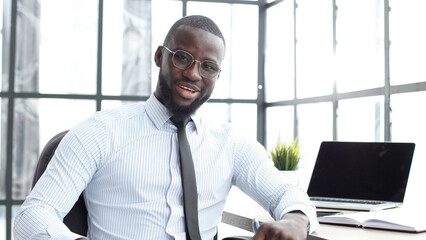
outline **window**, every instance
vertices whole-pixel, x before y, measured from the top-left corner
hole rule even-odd
[[[424,160],[426,157],[426,136],[425,138],[426,127],[425,123],[426,119],[426,108],[422,105],[426,100],[426,91],[420,92],[395,94],[391,96],[392,112],[392,141],[403,142],[412,142],[416,143],[415,151],[408,185],[406,203],[416,205],[422,205],[423,203],[422,199],[426,197],[425,191],[419,191],[419,189],[424,189],[424,175],[426,164]]]
[[[384,141],[384,113],[383,109],[384,103],[382,96],[375,96],[373,97],[367,97],[346,99],[339,101],[337,116],[337,134],[338,132],[337,140],[348,141]]]
[[[424,67],[426,64],[426,60],[424,57],[426,53],[426,47],[424,43],[426,42],[426,32],[425,27],[426,17],[421,10],[426,8],[426,2],[421,0],[410,0],[401,2],[401,1],[390,0],[391,11],[389,13],[389,32],[391,44],[390,55],[390,80],[392,85],[406,84],[409,83],[424,82],[426,79],[426,71]]]
[[[60,131],[67,129],[99,110],[113,108],[136,101],[146,101],[155,88],[159,69],[152,63],[155,50],[161,45],[170,25],[183,15],[202,14],[209,16],[219,24],[226,38],[227,50],[222,72],[211,99],[200,109],[213,119],[230,122],[249,137],[255,137],[269,149],[280,139],[290,143],[296,137],[301,145],[303,176],[310,176],[320,143],[326,140],[355,141],[411,141],[417,143],[406,201],[416,203],[425,197],[418,189],[424,188],[422,174],[426,169],[424,162],[426,145],[425,130],[426,66],[426,17],[422,11],[426,6],[424,0],[388,1],[351,0],[235,1],[230,2],[179,0],[133,1],[127,0],[105,1],[96,0],[38,1],[24,1],[0,0],[2,59],[1,97],[0,200],[0,240],[11,240],[12,220],[24,198],[30,190],[31,177],[41,149],[50,137]],[[299,180],[301,186],[306,188],[309,178]]]
[[[224,62],[222,65],[222,72],[211,98],[227,98],[250,99],[256,99],[257,93],[258,35],[258,7],[255,5],[245,5],[218,3],[188,2],[188,15],[201,14],[209,17],[215,21],[219,26],[225,37],[227,49]]]
[[[296,52],[295,56],[296,80],[296,93],[298,98],[326,95],[331,94],[333,90],[332,65],[333,61],[333,40],[332,8],[331,1],[327,0],[305,0],[303,1],[296,1],[297,7],[295,13],[295,43]]]
[[[384,26],[383,6],[380,1],[371,1],[367,0],[357,1],[337,1],[336,38],[336,83],[338,92],[347,92],[384,86]]]
[[[426,19],[420,10],[426,7],[424,1],[419,0],[401,1],[336,0],[306,1],[298,0],[294,1],[273,1],[267,7],[267,29],[265,49],[265,67],[266,123],[267,146],[273,145],[277,138],[284,138],[289,142],[297,138],[301,146],[303,172],[309,177],[321,142],[329,140],[350,141],[404,141],[417,143],[406,198],[407,202],[419,203],[425,196],[417,190],[425,187],[422,174],[426,169],[424,162],[426,145],[424,133],[426,112],[424,107],[426,87],[425,62]],[[286,66],[279,67],[284,62]],[[308,187],[304,183],[301,187]]]
[[[163,44],[164,37],[172,24],[183,15],[196,14],[207,15],[217,22],[226,36],[227,52],[221,76],[211,100],[201,109],[214,118],[220,121],[232,122],[241,132],[249,137],[257,137],[258,91],[258,45],[259,1],[243,1],[239,3],[220,3],[210,2],[158,0],[154,1],[132,1],[128,0],[106,1],[92,0],[64,1],[58,2],[53,0],[30,2],[23,2],[4,0],[0,6],[0,14],[4,14],[2,25],[4,30],[0,39],[3,46],[2,60],[2,88],[0,95],[2,102],[0,106],[2,121],[0,130],[2,138],[0,174],[0,240],[11,240],[12,220],[17,213],[20,205],[31,189],[32,178],[40,152],[48,140],[59,132],[72,127],[98,110],[115,108],[123,104],[139,101],[146,101],[154,90],[157,82],[158,69],[153,62],[154,53],[159,45]],[[9,72],[9,55],[14,58],[13,71]],[[11,18],[16,18],[17,25],[11,25]],[[245,34],[241,34],[242,28]]]
[[[39,3],[37,8],[32,8],[29,4],[24,6],[29,11],[22,11],[24,17],[18,18],[18,22],[26,27],[18,31],[17,40],[23,42],[17,46],[17,53],[22,50],[22,59],[18,57],[15,79],[15,90],[17,91],[64,94],[96,94],[97,37],[98,5],[97,0],[60,1],[48,0]],[[39,27],[36,21],[30,20],[34,18],[39,18]],[[22,68],[18,65],[22,64]]]
[[[267,9],[267,17],[265,53],[265,90],[266,88],[265,98],[267,102],[293,99],[295,94],[295,89],[294,85],[295,77],[294,65],[295,60],[294,55],[295,48],[294,43],[294,17],[293,13],[294,9],[293,1],[284,1],[284,2]]]

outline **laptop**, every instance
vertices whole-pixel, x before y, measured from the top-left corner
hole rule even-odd
[[[313,171],[307,192],[312,202],[319,208],[327,208],[372,211],[396,207],[400,206],[403,202],[409,176],[415,145],[414,143],[374,142],[345,142],[332,141],[328,142],[322,142]]]

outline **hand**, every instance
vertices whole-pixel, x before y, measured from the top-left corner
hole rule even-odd
[[[284,215],[281,220],[275,222],[263,223],[260,227],[255,235],[254,234],[253,240],[303,240],[307,239],[307,227],[309,223],[309,220],[306,215],[299,211],[295,212],[290,212]]]

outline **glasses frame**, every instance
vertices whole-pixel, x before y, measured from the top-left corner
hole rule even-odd
[[[185,70],[191,67],[194,63],[195,62],[199,63],[198,70],[200,75],[205,78],[212,79],[217,78],[219,75],[221,71],[221,69],[217,63],[212,61],[206,60],[202,61],[196,60],[192,54],[184,50],[180,50],[173,51],[167,47],[165,46],[161,46],[168,51],[173,55],[172,58],[172,62],[175,67],[181,70]],[[174,57],[177,51],[181,51],[191,56],[192,60],[191,64],[189,64],[186,68],[182,68],[176,65],[175,62]],[[204,76],[201,69],[202,65],[203,62],[213,63],[219,67],[217,72],[215,76],[210,77],[208,76]]]

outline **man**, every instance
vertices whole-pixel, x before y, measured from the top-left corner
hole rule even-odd
[[[176,128],[170,118],[192,117],[186,128],[194,164],[197,185],[199,229],[202,239],[211,239],[215,236],[229,190],[234,184],[259,202],[278,221],[262,224],[253,239],[306,239],[308,226],[313,230],[318,224],[315,215],[315,209],[304,192],[290,184],[273,166],[262,146],[254,140],[247,140],[235,133],[228,124],[216,125],[199,115],[196,110],[210,97],[220,73],[220,66],[225,54],[225,42],[221,32],[214,22],[204,16],[189,16],[179,20],[173,25],[165,39],[163,46],[159,46],[155,54],[155,63],[160,69],[159,80],[155,92],[145,103],[131,104],[118,109],[100,112],[75,127],[64,137],[48,167],[22,206],[21,213],[15,218],[15,240],[28,239],[86,239],[71,232],[62,224],[62,220],[83,190],[88,211],[89,232],[87,238],[92,240],[105,239],[186,239],[180,164]]]

